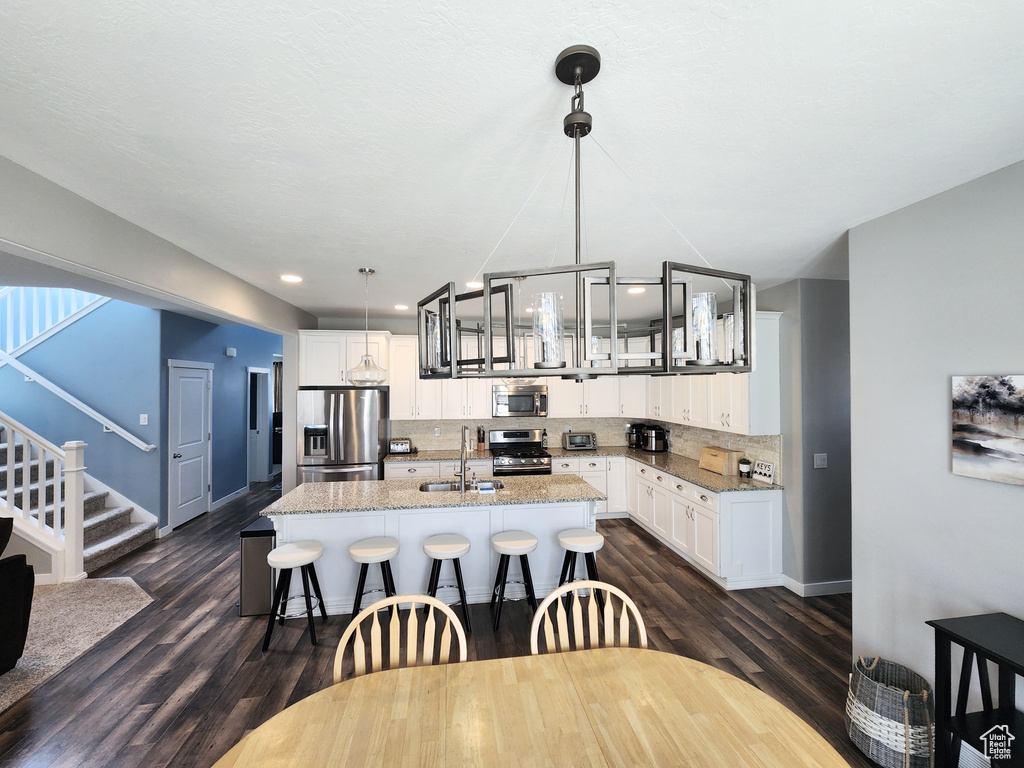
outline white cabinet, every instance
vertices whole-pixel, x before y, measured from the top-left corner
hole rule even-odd
[[[629,513],[632,518],[683,557],[706,572],[715,582],[728,589],[782,585],[782,493],[778,490],[746,490],[715,493],[638,462],[633,462],[636,487],[636,503]]]
[[[433,461],[424,461],[420,462],[384,462],[384,479],[407,478],[416,478],[421,477],[429,479],[439,477],[439,462]]]
[[[610,514],[619,514],[627,512],[627,462],[625,457],[607,457],[607,493],[608,497],[606,513]]]
[[[489,459],[473,459],[467,461],[467,478],[472,479],[472,477],[481,478],[489,478],[493,477],[493,461]],[[456,478],[460,468],[460,461],[456,460],[439,461],[439,477],[444,478]]]
[[[577,457],[559,457],[552,459],[552,474],[580,474],[580,459]]]
[[[420,379],[418,365],[418,342],[416,336],[395,336],[390,341],[389,361],[390,365],[388,383],[390,390],[390,417],[395,420],[412,419],[436,420],[442,418],[442,386],[446,380],[428,379]]]
[[[678,377],[658,376],[649,376],[647,380],[647,407],[646,417],[667,420],[671,417],[672,405],[672,381]]]
[[[641,375],[619,376],[619,411],[618,415],[633,418],[642,418],[647,416],[647,384],[649,377]]]
[[[346,377],[347,371],[358,363],[367,350],[367,335],[363,332],[341,331],[310,331],[299,331],[299,386],[343,386],[348,384]],[[376,364],[384,368],[389,358],[389,335],[385,332],[370,332],[369,337],[369,350]]]
[[[698,375],[679,375],[672,377],[671,386],[672,391],[669,420],[682,425],[706,428],[710,427],[707,416],[707,381],[712,376]],[[733,374],[721,374],[726,377]]]
[[[614,417],[619,415],[620,387],[620,378],[612,376],[598,376],[597,378],[583,381],[583,415],[589,417]]]
[[[708,377],[707,396],[707,426],[712,429],[742,434],[749,434],[748,410],[749,406],[749,374],[739,374],[719,373]]]
[[[491,395],[493,383],[498,380],[478,378],[461,378],[455,379],[441,380],[442,408],[440,419],[491,419]]]

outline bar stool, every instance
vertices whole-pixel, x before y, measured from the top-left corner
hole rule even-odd
[[[273,629],[275,619],[279,620],[282,626],[286,617],[285,608],[288,601],[292,569],[300,568],[303,585],[307,619],[311,642],[315,647],[316,639],[313,610],[310,592],[311,581],[318,601],[321,614],[326,623],[327,617],[325,606],[313,563],[322,556],[324,549],[320,542],[312,540],[305,540],[281,545],[268,552],[267,558],[268,564],[279,572],[273,603],[262,648],[264,652],[268,649]]]
[[[538,547],[538,538],[531,533],[519,530],[513,530],[496,533],[491,538],[492,548],[500,555],[494,587],[492,591],[491,606],[494,611],[494,621],[493,628],[496,632],[499,625],[507,580],[510,558],[515,555],[519,556],[527,599],[533,611],[537,611],[537,603],[527,555]]]
[[[435,598],[438,589],[454,585],[438,585],[442,560],[453,560],[455,574],[464,616],[466,632],[471,632],[471,624],[461,567],[459,558],[470,551],[470,542],[468,538],[457,534],[439,534],[428,537],[424,542],[423,550],[433,561],[430,574],[427,594]]]
[[[559,580],[559,586],[575,579],[576,564],[578,554],[584,553],[588,579],[595,581],[600,581],[597,567],[595,553],[604,546],[604,537],[600,532],[580,528],[562,530],[558,535],[559,545],[566,551]],[[597,596],[600,607],[603,611],[603,596],[598,592]]]
[[[354,604],[352,611],[353,616],[359,613],[369,564],[379,563],[386,598],[397,594],[390,562],[399,552],[400,547],[398,541],[391,537],[371,537],[353,543],[349,548],[350,558],[355,562],[361,564],[358,579]],[[382,590],[370,590],[370,592],[378,592]]]

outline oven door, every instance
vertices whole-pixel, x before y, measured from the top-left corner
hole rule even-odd
[[[541,475],[552,475],[551,464],[536,466],[525,466],[505,467],[498,465],[494,465],[493,474],[495,477],[504,476]]]

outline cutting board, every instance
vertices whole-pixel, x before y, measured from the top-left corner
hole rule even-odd
[[[738,463],[739,459],[742,455],[742,451],[732,450],[713,446],[703,448],[699,464],[700,468],[725,476],[739,474]]]

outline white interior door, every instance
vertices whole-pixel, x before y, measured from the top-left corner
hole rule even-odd
[[[169,457],[168,488],[169,492],[168,521],[172,529],[210,510],[210,466],[212,366],[206,368],[203,364],[172,361],[169,373],[168,424],[168,453]]]
[[[269,388],[270,370],[249,367],[248,372],[248,407],[247,412],[248,430],[247,456],[248,470],[247,477],[249,483],[269,481],[269,466],[270,462],[271,434],[269,419],[270,407],[270,395]]]

